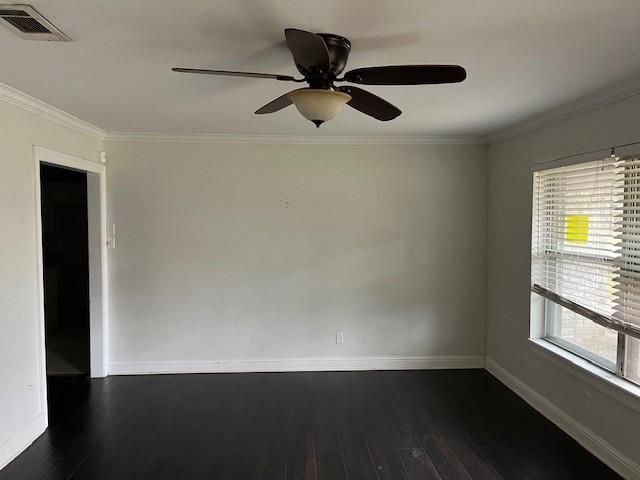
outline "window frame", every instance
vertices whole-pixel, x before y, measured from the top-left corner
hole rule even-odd
[[[618,331],[616,343],[616,361],[612,364],[609,360],[581,347],[556,336],[551,333],[556,311],[564,307],[552,300],[532,291],[530,332],[531,332],[530,340],[538,346],[542,346],[550,351],[554,351],[553,347],[557,348],[590,364],[602,371],[602,378],[614,375],[616,379],[629,386],[636,396],[640,396],[640,379],[633,379],[625,376],[625,368],[627,361],[627,334]],[[589,159],[584,159],[580,161],[564,162],[545,162],[541,164],[534,164],[532,170],[532,218],[535,213],[535,193],[536,173],[549,169],[586,163],[603,158],[599,156]],[[534,304],[533,300],[534,296],[541,300],[541,309],[534,316]],[[608,262],[615,264],[614,258],[599,258]],[[554,251],[544,252],[543,256],[556,254]],[[533,233],[531,230],[530,245],[533,241]],[[581,315],[588,321],[594,320]],[[543,344],[548,343],[548,347]]]
[[[616,359],[613,363],[607,359],[576,344],[570,342],[560,337],[553,335],[553,323],[557,320],[556,316],[563,307],[549,299],[544,298],[544,319],[543,336],[542,338],[590,362],[597,366],[615,374],[619,368],[620,362],[620,337],[625,335],[618,332],[616,347]],[[584,318],[588,321],[592,320]]]

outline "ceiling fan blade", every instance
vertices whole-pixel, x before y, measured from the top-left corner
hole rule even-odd
[[[330,59],[328,49],[322,37],[310,32],[292,28],[287,28],[285,31],[285,37],[289,48],[299,71],[304,74],[311,70],[319,70],[325,72],[330,71]]]
[[[431,84],[454,83],[463,81],[466,77],[466,72],[463,67],[456,65],[396,65],[392,66],[367,67],[355,69],[348,72],[344,75],[344,80],[353,83],[373,85],[410,85]]]
[[[273,79],[283,81],[295,81],[294,77],[286,75],[271,74],[248,72],[217,70],[182,68],[175,67],[171,70],[175,72],[185,73],[206,74],[211,75],[232,76],[243,77],[260,78]]]
[[[256,109],[255,114],[265,114],[274,113],[280,110],[285,108],[293,103],[289,98],[288,93],[281,96],[266,104],[257,110]]]
[[[396,107],[380,97],[358,87],[350,86],[345,86],[337,88],[337,90],[351,95],[351,100],[346,104],[365,114],[382,121],[389,121],[399,116],[402,112]]]

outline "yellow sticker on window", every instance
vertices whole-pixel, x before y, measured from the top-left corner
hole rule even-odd
[[[567,243],[583,245],[588,243],[589,217],[585,215],[570,215],[566,217],[565,232],[565,240]]]

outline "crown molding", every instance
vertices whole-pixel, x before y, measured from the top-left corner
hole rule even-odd
[[[61,110],[5,84],[0,83],[0,100],[17,106],[79,132],[102,140],[134,142],[218,143],[241,144],[282,144],[375,145],[437,145],[442,144],[465,145],[483,145],[495,143],[547,127],[602,107],[640,94],[640,79],[635,79],[631,82],[626,82],[532,117],[527,120],[515,123],[506,128],[493,132],[486,136],[472,135],[379,136],[320,136],[298,135],[260,135],[197,133],[179,134],[144,132],[108,132]]]
[[[58,124],[90,136],[101,139],[105,139],[106,133],[103,129],[84,121],[42,101],[28,95],[16,89],[5,84],[0,83],[0,100],[19,107],[41,116]]]
[[[467,145],[486,144],[486,138],[479,136],[455,136],[447,135],[425,136],[326,136],[294,135],[261,135],[198,133],[179,134],[144,132],[112,132],[108,133],[104,130],[5,84],[0,83],[0,100],[17,106],[55,122],[61,125],[102,140],[134,142],[210,143],[247,144],[294,144],[365,145],[369,144],[382,145],[426,145],[449,144]]]
[[[640,79],[637,78],[631,81],[620,83],[591,95],[586,96],[557,108],[549,110],[541,114],[530,117],[524,121],[516,122],[505,128],[489,134],[486,138],[489,145],[553,125],[583,114],[640,94]]]
[[[410,145],[414,144],[421,145],[452,144],[467,145],[486,145],[486,138],[478,136],[333,136],[272,135],[243,135],[221,134],[175,134],[136,132],[112,132],[107,134],[105,140],[109,141],[132,142],[209,143],[248,144],[290,144],[294,145],[309,144],[350,145]]]

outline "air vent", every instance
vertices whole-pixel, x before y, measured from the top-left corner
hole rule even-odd
[[[71,41],[68,37],[41,15],[32,7],[28,5],[23,5],[11,4],[9,5],[0,5],[0,23],[2,23],[21,37],[26,39],[50,41]]]

